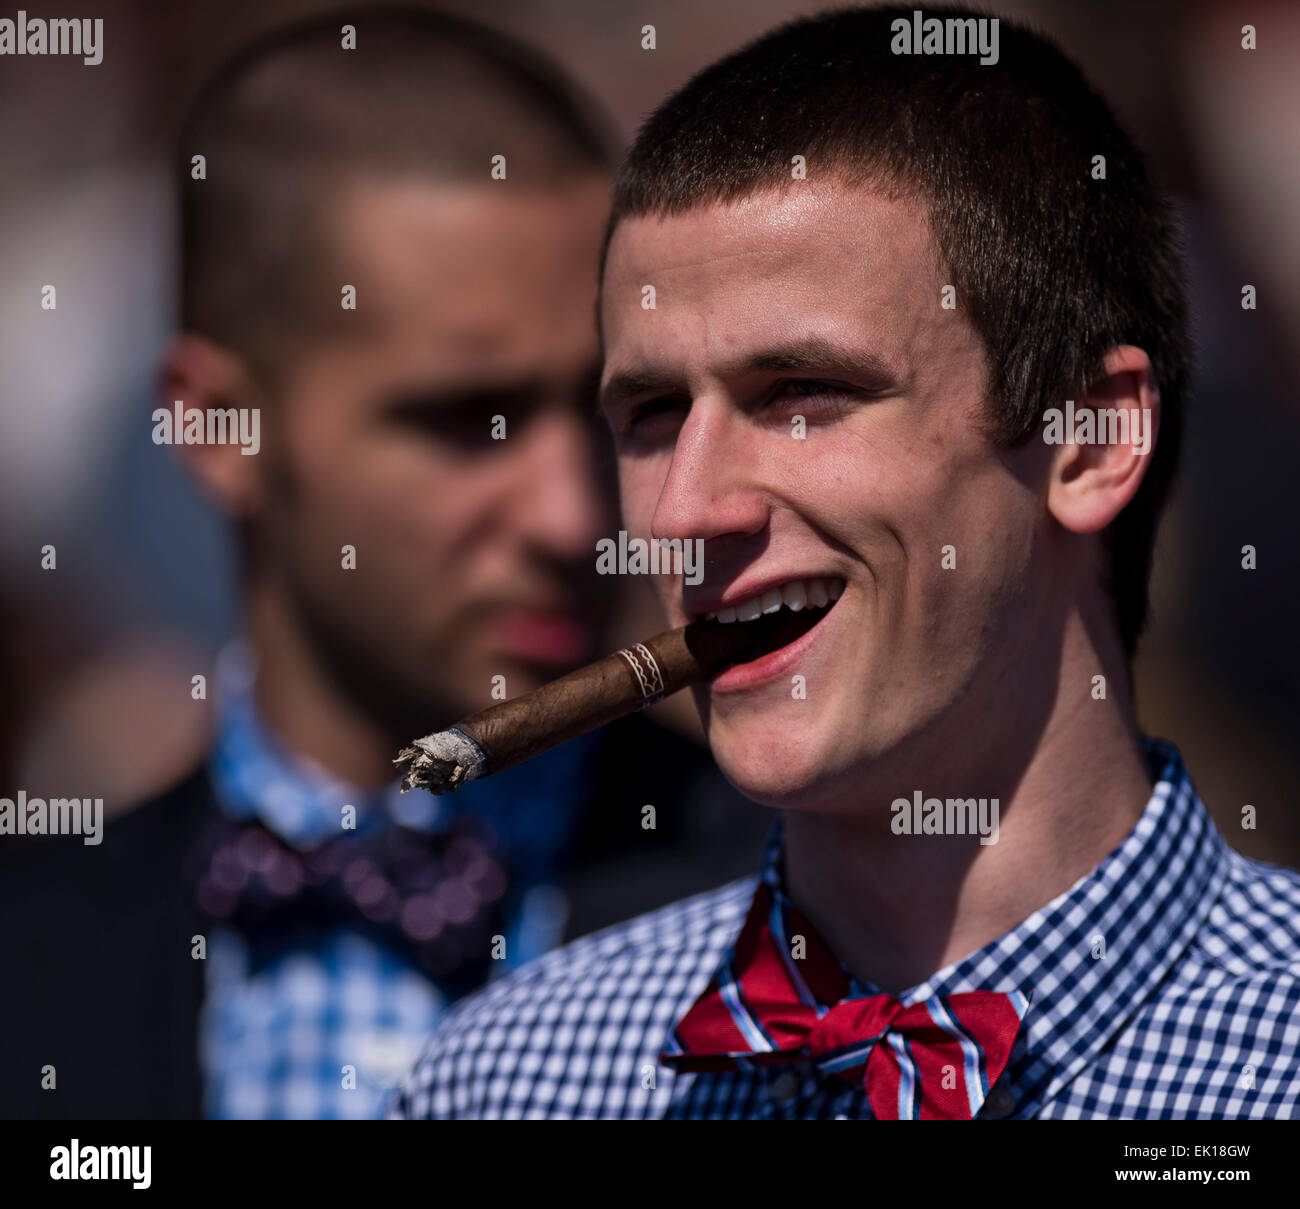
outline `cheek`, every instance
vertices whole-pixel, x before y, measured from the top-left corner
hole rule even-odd
[[[649,536],[655,511],[668,473],[670,458],[655,456],[635,458],[620,457],[618,465],[622,523],[631,535]]]
[[[357,547],[358,563],[381,577],[385,592],[422,591],[435,579],[449,592],[470,569],[469,554],[477,542],[480,558],[493,505],[489,489],[490,476],[474,472],[466,460],[445,456],[421,439],[407,436],[395,441],[360,438],[330,457],[321,452],[310,464],[298,468],[299,497],[294,510],[298,525],[312,543],[333,550],[344,542]]]
[[[830,435],[791,460],[788,496],[793,507],[829,537],[849,548],[863,563],[884,614],[893,615],[900,626],[920,626],[932,639],[954,624],[965,631],[967,617],[980,626],[988,611],[1022,577],[1032,536],[1033,514],[1031,494],[994,458],[950,442],[937,433],[904,429],[900,417],[878,413],[860,428]]]
[[[932,462],[924,463],[913,454],[906,439],[896,439],[883,424],[863,425],[857,429],[843,429],[784,446],[783,493],[795,511],[834,543],[844,546],[860,559],[880,590],[889,592],[904,584],[910,561],[923,555],[944,527],[939,512],[945,506],[942,478]]]
[[[959,653],[957,662],[976,659],[1018,616],[1017,600],[1024,595],[1033,540],[1033,511],[1024,490],[1012,480],[995,472],[973,473],[968,469],[958,483],[931,498],[932,519],[920,532],[914,573],[925,629],[933,649]]]

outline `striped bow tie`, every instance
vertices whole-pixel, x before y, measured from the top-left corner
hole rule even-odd
[[[876,1119],[973,1119],[1005,1067],[1030,999],[1026,993],[975,991],[933,997],[907,1005],[885,993],[849,999],[850,982],[842,967],[795,909],[777,903],[767,883],[761,883],[745,923],[729,956],[704,992],[678,1024],[660,1061],[682,1072],[716,1071],[811,1061],[822,1073],[835,1074],[864,1090]],[[798,938],[803,937],[802,956],[792,956]]]

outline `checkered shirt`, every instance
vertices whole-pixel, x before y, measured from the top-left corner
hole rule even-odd
[[[1155,790],[1128,837],[1090,874],[1004,935],[898,997],[906,1004],[963,990],[1033,988],[1033,997],[1008,1064],[979,1118],[1289,1118],[1300,1114],[1300,873],[1244,858],[1230,849],[1198,796],[1176,748],[1149,738],[1143,742]],[[729,955],[757,887],[749,877],[571,943],[461,1001],[440,1024],[388,1111],[391,1118],[665,1118],[872,1119],[866,1094],[835,1076],[820,1077],[808,1064],[677,1075],[657,1062],[670,1033]],[[760,875],[784,902],[779,822],[768,845]]]

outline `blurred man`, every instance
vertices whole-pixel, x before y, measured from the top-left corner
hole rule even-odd
[[[701,685],[696,698],[719,766],[746,795],[782,811],[758,874],[570,946],[472,997],[446,1017],[400,1096],[400,1116],[930,1119],[1112,1117],[1290,1117],[1300,1110],[1299,876],[1233,854],[1200,801],[1179,751],[1138,729],[1130,665],[1144,621],[1156,523],[1176,465],[1189,353],[1182,275],[1173,223],[1134,146],[1076,68],[1046,40],[1004,21],[948,9],[916,39],[922,13],[892,8],[833,13],[789,25],[703,71],[647,121],[618,180],[602,286],[603,404],[616,437],[625,520],[633,533],[704,541],[708,572],[699,587],[661,583],[668,618],[755,626],[768,652]],[[656,285],[659,310],[650,322],[636,302],[644,282]],[[611,1020],[575,1038],[568,1021]]]
[[[448,1001],[554,944],[569,921],[611,922],[596,905],[567,900],[556,883],[632,852],[646,904],[672,893],[673,878],[645,882],[644,861],[683,838],[677,810],[656,837],[636,826],[642,802],[721,802],[689,744],[645,724],[572,745],[448,800],[396,793],[392,757],[409,738],[544,682],[592,654],[602,609],[592,578],[595,543],[609,523],[591,439],[598,352],[593,318],[599,239],[609,200],[608,142],[597,120],[549,66],[509,40],[440,16],[394,10],[287,31],[243,54],[201,93],[181,137],[181,332],[166,353],[153,440],[171,444],[238,533],[246,639],[223,655],[217,677],[218,722],[209,763],[173,791],[124,817],[92,853],[45,847],[5,882],[5,910],[41,921],[24,938],[7,926],[4,968],[28,971],[28,992],[5,1003],[4,1037],[22,1039],[22,1057],[3,1056],[6,1113],[65,1116],[371,1117]],[[654,751],[647,776],[629,779],[622,748]]]

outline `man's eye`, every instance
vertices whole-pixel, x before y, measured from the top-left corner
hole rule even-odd
[[[776,383],[763,399],[761,410],[765,417],[783,422],[797,414],[823,421],[830,421],[848,413],[855,401],[867,393],[847,383],[819,380],[786,379]]]
[[[401,403],[392,409],[392,420],[406,430],[412,431],[467,453],[502,448],[502,435],[513,435],[522,429],[537,410],[536,400],[502,394],[432,400],[418,399]]]
[[[829,396],[839,397],[854,391],[848,384],[819,380],[786,379],[777,383],[768,398],[794,397],[811,398]]]
[[[621,435],[643,440],[655,435],[665,435],[676,431],[683,421],[690,405],[686,400],[670,398],[659,398],[636,404],[629,409],[621,427]]]

